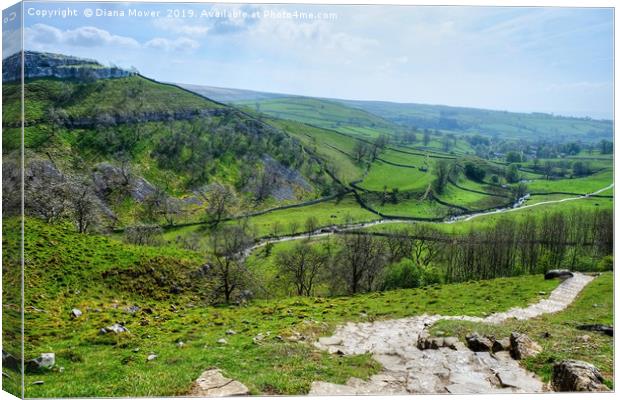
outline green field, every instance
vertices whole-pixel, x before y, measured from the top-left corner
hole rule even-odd
[[[406,168],[394,166],[380,161],[375,161],[370,168],[369,172],[362,182],[358,185],[364,189],[378,192],[382,191],[386,188],[390,190],[397,187],[400,191],[415,191],[422,192],[426,190],[433,178],[431,171],[422,171],[417,168]]]

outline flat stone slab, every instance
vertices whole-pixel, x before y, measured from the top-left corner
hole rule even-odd
[[[249,395],[249,390],[244,384],[229,378],[224,377],[220,369],[210,369],[203,372],[195,382],[187,396],[206,397],[219,397],[238,396]]]

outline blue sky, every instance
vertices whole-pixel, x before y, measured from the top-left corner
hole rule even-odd
[[[535,111],[610,119],[613,112],[613,13],[612,9],[469,7],[243,5],[175,4],[174,9],[193,11],[194,18],[170,18],[166,11],[172,5],[140,3],[33,3],[25,3],[25,45],[27,49],[57,52],[92,58],[126,67],[135,66],[144,74],[158,80],[338,98],[455,105],[528,112]],[[264,11],[315,12],[336,13],[336,19],[265,18]],[[84,17],[84,8],[124,11],[125,17]],[[78,17],[28,15],[68,8],[77,9]],[[214,18],[208,11],[247,12],[246,17]],[[160,17],[128,17],[129,9],[160,12]],[[250,18],[254,12],[262,18]]]

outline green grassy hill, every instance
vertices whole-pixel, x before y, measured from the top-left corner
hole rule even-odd
[[[541,113],[520,113],[460,107],[454,107],[438,105],[410,104],[383,102],[340,100],[343,104],[363,110],[384,118],[396,124],[421,129],[434,129],[462,133],[476,133],[513,139],[528,139],[535,140],[543,137],[549,140],[572,140],[597,141],[603,139],[611,139],[613,135],[613,122],[608,120],[594,120],[587,118],[574,118]]]
[[[365,111],[347,106],[335,101],[304,97],[287,97],[254,101],[239,101],[234,104],[248,107],[256,111],[276,118],[294,120],[324,128],[333,129],[352,134],[370,138],[383,134],[393,135],[401,131],[400,127],[378,116]]]

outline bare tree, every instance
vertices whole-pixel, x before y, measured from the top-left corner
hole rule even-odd
[[[223,219],[230,215],[236,206],[237,204],[237,198],[233,189],[228,185],[217,183],[209,185],[205,192],[200,192],[203,198],[206,200],[207,204],[206,214],[213,227],[217,227]]]
[[[161,227],[154,225],[137,225],[135,226],[127,227],[124,233],[125,241],[131,244],[149,246],[153,246],[160,245],[163,240],[162,235],[162,231]]]
[[[69,211],[79,233],[85,233],[91,228],[100,222],[100,208],[96,197],[87,181],[81,181],[71,183],[68,190],[69,194],[67,203]]]
[[[298,244],[291,250],[279,253],[276,260],[276,264],[281,274],[285,276],[294,285],[297,296],[311,296],[317,280],[328,265],[328,256],[322,253],[309,244],[307,241]]]
[[[364,290],[368,291],[373,290],[375,280],[380,274],[385,264],[383,243],[379,240],[370,235],[362,234],[349,234],[343,236],[341,240],[342,249],[337,256],[338,262],[335,263],[336,273],[344,279],[349,294],[354,294]]]
[[[235,291],[242,290],[246,283],[249,275],[249,272],[245,266],[243,259],[243,251],[250,246],[253,241],[246,226],[242,223],[237,225],[223,225],[211,234],[208,241],[209,253],[212,259],[213,276],[217,283],[216,291],[223,298],[225,303],[229,304]]]

